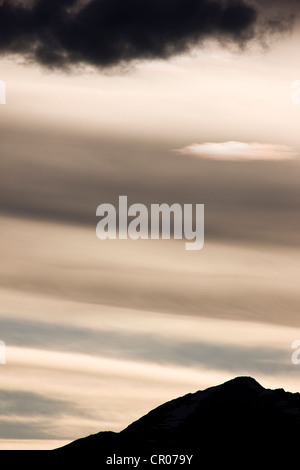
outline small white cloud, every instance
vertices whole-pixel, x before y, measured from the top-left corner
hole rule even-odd
[[[295,158],[296,154],[291,147],[281,145],[277,145],[256,143],[249,143],[230,141],[229,142],[219,143],[214,143],[208,142],[200,144],[193,144],[180,149],[174,150],[180,154],[189,155],[197,157],[217,160],[240,161],[247,160],[245,161],[255,160],[289,160]]]

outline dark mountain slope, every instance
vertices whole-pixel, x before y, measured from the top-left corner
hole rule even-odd
[[[127,456],[141,457],[138,468],[156,468],[151,462],[151,455],[158,454],[193,455],[190,466],[186,461],[182,465],[177,459],[176,466],[200,468],[208,461],[212,464],[237,464],[242,466],[259,463],[258,468],[264,463],[270,468],[271,463],[287,462],[297,456],[300,445],[300,394],[287,392],[282,389],[270,390],[263,387],[251,377],[238,377],[220,385],[178,398],[160,406],[129,426],[119,433],[104,432],[81,439],[54,451],[57,455],[76,455],[78,459],[97,458],[97,468],[116,468],[118,464],[115,459],[114,465],[108,465],[109,459]],[[128,460],[122,467],[132,468],[134,463]]]

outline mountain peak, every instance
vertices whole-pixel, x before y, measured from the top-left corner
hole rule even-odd
[[[232,386],[243,389],[262,390],[265,388],[260,384],[253,378],[250,376],[238,376],[228,381],[221,385],[219,386],[222,387]]]
[[[292,455],[298,448],[300,417],[300,394],[287,392],[282,389],[266,389],[250,376],[239,376],[224,383],[177,398],[166,403],[153,410],[118,433],[100,433],[75,442],[67,446],[66,450],[78,450],[84,453],[92,453],[107,455],[117,452],[128,454],[129,448],[133,456],[138,452],[145,456],[144,463],[152,454],[175,454],[187,452],[194,455],[194,468],[200,468],[205,457],[230,463],[235,459],[240,464],[241,459],[252,457],[254,462],[263,455],[269,465],[271,456],[277,462],[279,456]]]
[[[219,385],[210,387],[206,389],[177,398],[159,406],[137,421],[128,426],[121,434],[132,434],[145,432],[148,437],[157,433],[159,428],[159,433],[177,433],[186,428],[197,427],[198,423],[210,408],[212,413],[221,406],[227,409],[231,408],[232,403],[248,405],[257,399],[257,397],[267,390],[262,386],[253,378],[249,376],[239,376]]]

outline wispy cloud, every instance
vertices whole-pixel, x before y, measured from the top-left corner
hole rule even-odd
[[[243,142],[229,141],[222,143],[216,143],[208,142],[200,144],[195,143],[180,149],[175,150],[178,154],[183,154],[201,158],[206,158],[216,160],[241,161],[274,160],[285,160],[294,159],[297,154],[290,146],[257,143],[253,142],[249,143]]]

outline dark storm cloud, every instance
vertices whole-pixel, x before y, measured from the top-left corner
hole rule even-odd
[[[260,23],[260,31],[270,29],[279,31],[286,26],[286,18],[269,18],[262,25],[258,8],[241,0],[224,1],[220,0],[92,0],[79,3],[75,0],[36,0],[30,7],[7,0],[3,0],[0,6],[0,54],[20,54],[47,67],[61,68],[83,63],[101,67],[107,67],[123,64],[133,60],[164,58],[187,51],[207,38],[213,37],[223,42],[232,41],[241,45],[261,33],[255,28]]]

